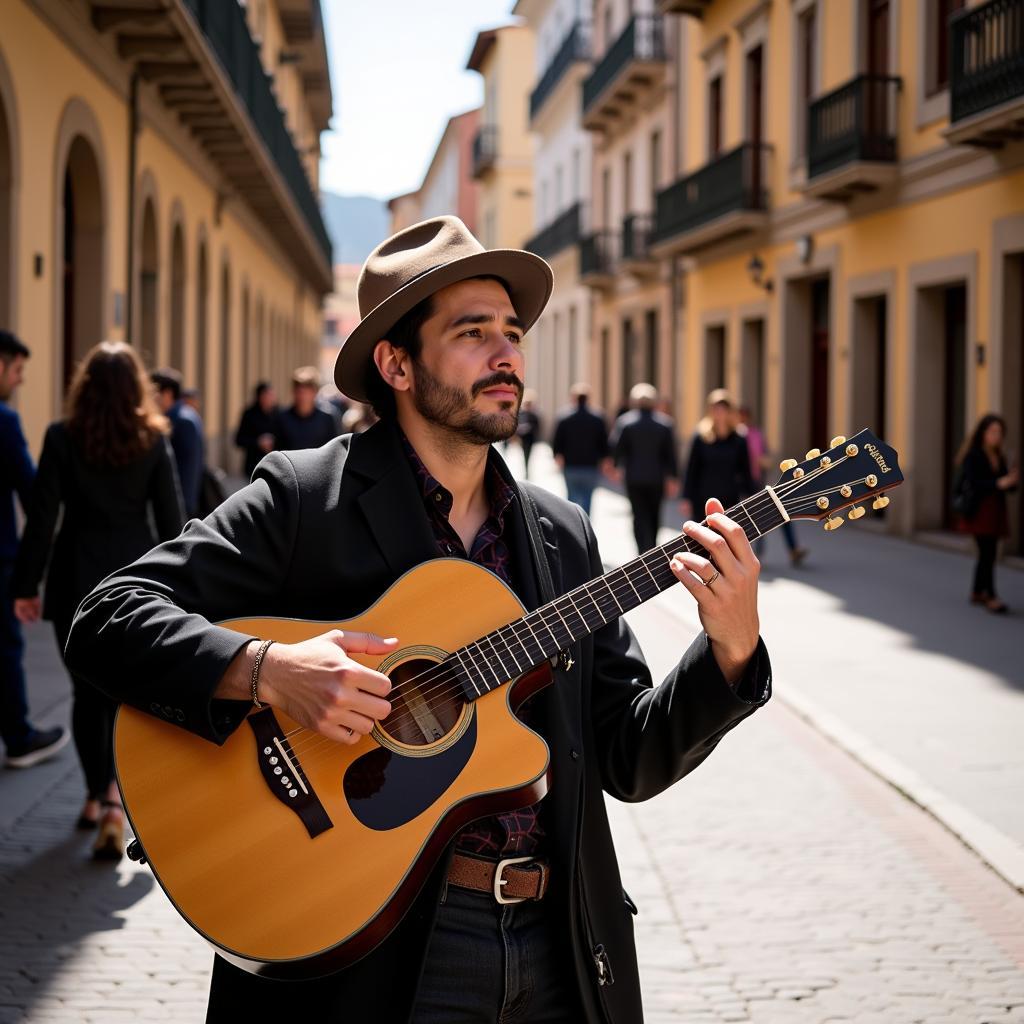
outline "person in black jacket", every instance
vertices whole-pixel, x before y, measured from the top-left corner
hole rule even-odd
[[[978,553],[970,601],[985,606],[991,613],[1006,614],[1007,607],[996,594],[994,570],[999,540],[1008,535],[1007,495],[1019,485],[1019,471],[1016,467],[1009,469],[1004,451],[1005,422],[1000,415],[989,413],[981,418],[959,454],[955,502],[958,507],[959,529],[974,536]]]
[[[700,423],[692,441],[683,490],[682,514],[684,518],[698,515],[710,498],[717,497],[728,509],[755,491],[747,442],[736,430],[735,406],[728,391],[721,388],[712,391],[707,398],[707,415]]]
[[[532,609],[604,572],[594,532],[580,508],[529,484],[517,486],[493,445],[514,434],[524,369],[521,342],[551,294],[551,268],[533,253],[484,249],[456,217],[444,217],[411,226],[372,252],[359,279],[360,323],[345,341],[334,372],[341,392],[373,405],[381,420],[364,434],[343,436],[314,451],[273,452],[260,463],[251,482],[207,518],[104,582],[83,602],[69,638],[68,660],[114,696],[213,742],[222,743],[247,719],[256,697],[318,735],[306,741],[372,745],[366,736],[391,713],[389,678],[359,663],[359,651],[379,655],[402,651],[402,622],[393,624],[397,639],[332,630],[298,643],[272,643],[213,624],[241,613],[338,621],[362,612],[410,568],[442,554],[488,566]],[[245,972],[218,956],[214,965],[208,1022],[301,1015],[308,1022],[371,1020],[421,1023],[504,1019],[513,1005],[518,1019],[639,1024],[642,1012],[629,903],[622,890],[602,793],[636,801],[656,795],[704,760],[726,732],[769,699],[771,666],[758,634],[756,561],[741,530],[711,504],[711,527],[686,524],[695,551],[673,558],[670,570],[696,600],[705,630],[656,690],[629,627],[613,612],[570,646],[555,685],[533,697],[529,717],[550,745],[551,790],[541,804],[479,820],[452,837],[405,917],[373,951],[339,973],[315,980],[283,983]],[[528,891],[523,903],[499,906],[495,895],[513,874]],[[438,593],[438,615],[460,615],[459,595]],[[509,848],[532,850],[525,863],[505,864]],[[484,877],[461,873],[468,856]],[[718,571],[696,550],[713,549]]]
[[[274,448],[275,440],[273,432],[277,415],[276,395],[272,387],[266,380],[256,384],[253,403],[244,410],[236,433],[235,444],[244,451],[245,458],[244,467],[245,477],[250,478],[259,460]]]
[[[556,424],[552,447],[556,462],[564,474],[568,500],[577,504],[589,515],[593,492],[599,483],[601,467],[609,455],[608,431],[603,417],[589,408],[590,386],[582,382],[573,385],[570,392],[573,408],[560,416]]]
[[[320,373],[314,366],[299,367],[293,374],[293,405],[277,413],[272,431],[275,438],[275,447],[279,450],[292,450],[320,447],[339,434],[338,422],[334,415],[319,406],[317,401],[320,384]]]
[[[63,653],[74,613],[82,598],[104,577],[142,555],[158,541],[176,536],[184,521],[184,510],[168,436],[171,428],[156,406],[153,391],[136,351],[122,342],[103,342],[90,351],[77,368],[68,394],[68,416],[48,427],[27,510],[27,520],[14,571],[15,613],[23,624],[43,616],[53,622],[59,650]],[[94,850],[97,859],[120,859],[123,840],[123,818],[114,774],[112,732],[116,703],[69,666],[74,688],[72,732],[87,786],[87,798],[78,823],[81,828],[100,827]],[[37,593],[46,570],[45,607]],[[54,536],[62,508],[59,532]]]
[[[630,401],[633,408],[618,419],[613,430],[611,441],[614,462],[624,477],[627,496],[631,504],[635,540],[640,554],[655,547],[663,498],[677,493],[678,471],[675,434],[672,419],[656,410],[658,396],[655,387],[646,383],[638,383],[630,391]]]

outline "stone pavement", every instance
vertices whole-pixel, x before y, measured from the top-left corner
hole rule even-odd
[[[650,803],[628,806],[609,801],[627,888],[641,909],[636,924],[649,1022],[748,1022],[752,1024],[975,1024],[1024,1021],[1024,901],[941,826],[826,740],[778,700],[726,737],[718,751],[693,775]],[[0,1022],[33,1021],[202,1020],[211,956],[203,943],[178,918],[143,866],[97,866],[86,860],[88,841],[70,830],[82,799],[77,764],[69,748],[54,763],[24,772],[0,772]],[[629,616],[658,678],[695,631],[687,594],[677,587]],[[68,717],[66,687],[46,624],[28,630],[34,706],[44,724]],[[616,531],[595,508],[607,554],[627,549],[618,497],[605,494],[600,499],[620,522]],[[780,693],[791,684],[779,643],[767,625]],[[835,644],[846,645],[846,630],[859,620],[836,607],[831,627]],[[792,591],[775,596],[773,580],[765,586],[769,602],[789,603]],[[835,667],[839,679],[850,672],[846,664]]]

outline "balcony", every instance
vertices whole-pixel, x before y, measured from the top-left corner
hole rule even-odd
[[[562,81],[572,81],[582,76],[578,72],[574,75],[570,75],[571,71],[588,66],[591,56],[591,35],[589,23],[578,21],[571,28],[531,94],[529,107],[531,126],[535,122],[541,109]]]
[[[610,288],[615,282],[615,259],[618,240],[614,232],[607,230],[602,230],[591,233],[580,240],[579,274],[581,283],[589,287],[601,290]]]
[[[583,83],[582,124],[589,131],[604,131],[621,123],[624,116],[652,93],[664,80],[667,67],[664,33],[664,21],[660,15],[636,15]]]
[[[1003,145],[1007,140],[1020,137],[1024,127],[1024,0],[991,0],[987,3],[957,12],[950,21],[950,125],[944,133],[948,141],[992,148]]]
[[[227,182],[322,292],[332,289],[331,246],[313,187],[275,97],[273,78],[264,72],[258,46],[251,37],[242,7],[219,0],[170,0],[158,7],[113,0],[90,3],[93,28],[114,38],[119,55],[158,91],[162,103],[177,117],[210,157]],[[325,126],[330,114],[330,92],[318,3],[306,2],[308,24],[295,22],[301,81],[317,123]]]
[[[894,181],[897,174],[897,98],[903,82],[897,77],[861,74],[842,86],[812,102],[809,108],[807,130],[807,180],[803,190],[809,196],[841,201],[849,200],[857,193],[872,191]]]
[[[626,215],[622,223],[621,248],[621,266],[624,271],[638,277],[649,277],[656,273],[658,265],[650,251],[650,244],[655,220],[650,214],[634,214]]]
[[[498,127],[494,125],[484,125],[478,129],[472,145],[472,174],[475,179],[480,179],[487,172],[493,168],[497,160],[498,152]]]
[[[705,12],[710,5],[711,0],[659,0],[658,4],[661,14],[684,14],[702,18]]]
[[[688,253],[741,234],[763,228],[767,220],[768,199],[767,176],[770,147],[762,144],[744,143],[658,193],[656,201],[655,226],[651,241],[652,252],[658,257],[675,253]]]
[[[551,259],[566,249],[577,244],[580,239],[581,205],[576,203],[565,211],[528,241],[524,248],[546,259]]]

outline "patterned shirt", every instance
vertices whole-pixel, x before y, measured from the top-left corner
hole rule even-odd
[[[403,433],[402,439],[404,450],[419,483],[427,515],[442,556],[467,558],[487,568],[511,586],[509,549],[504,539],[504,516],[516,498],[516,492],[503,478],[492,460],[488,459],[485,482],[490,503],[489,515],[476,535],[469,554],[449,519],[454,497],[431,475]],[[482,819],[467,827],[457,838],[456,845],[460,851],[490,857],[536,854],[545,834],[539,819],[538,804]]]

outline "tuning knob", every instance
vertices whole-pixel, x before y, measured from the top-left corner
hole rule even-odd
[[[843,525],[844,520],[839,516],[831,516],[824,522],[824,529],[827,531],[834,531]]]
[[[798,465],[797,460],[793,459],[786,459],[780,463],[780,469],[782,472],[786,472],[794,468]]]
[[[831,439],[829,446],[830,448],[834,448],[838,447],[846,442],[846,436],[842,435],[837,435]]]
[[[816,448],[812,448],[807,452],[805,456],[805,460],[809,460],[814,459],[820,456],[820,449]]]
[[[871,506],[875,510],[880,510],[886,508],[890,503],[890,499],[886,496],[883,495],[876,498]]]
[[[856,520],[862,517],[866,514],[866,510],[861,506],[858,505],[851,508],[848,513],[848,520]]]

